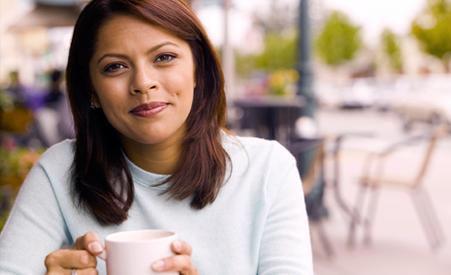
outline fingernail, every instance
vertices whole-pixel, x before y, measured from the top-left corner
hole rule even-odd
[[[99,253],[103,251],[103,249],[102,245],[98,242],[94,242],[90,244],[89,243],[88,248],[95,253]]]
[[[163,260],[159,260],[157,261],[152,264],[152,268],[156,271],[160,271],[164,269],[164,262]]]
[[[173,245],[175,249],[175,250],[179,251],[180,250],[182,245],[180,241],[175,241],[174,240]]]

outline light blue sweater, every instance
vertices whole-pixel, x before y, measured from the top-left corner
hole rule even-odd
[[[225,136],[223,140],[224,147],[232,159],[233,171],[228,182],[221,190],[215,202],[201,210],[194,210],[189,205],[189,200],[180,201],[168,200],[167,195],[158,195],[166,186],[152,187],[153,184],[161,182],[166,176],[148,173],[128,161],[135,184],[135,201],[129,213],[129,219],[119,226],[102,226],[90,215],[74,207],[69,191],[68,171],[73,160],[73,141],[67,140],[52,147],[44,153],[30,172],[21,189],[6,225],[0,235],[0,274],[45,274],[44,258],[51,252],[60,249],[63,244],[73,245],[75,239],[89,231],[96,232],[102,241],[109,234],[120,231],[146,229],[164,229],[176,232],[181,240],[187,241],[193,248],[192,260],[201,275],[212,275],[223,274],[234,275],[259,274],[272,275],[291,274],[296,275],[313,274],[310,238],[301,182],[294,159],[286,149],[276,142],[253,138],[233,138]],[[106,274],[105,263],[99,259],[97,268],[100,274]]]

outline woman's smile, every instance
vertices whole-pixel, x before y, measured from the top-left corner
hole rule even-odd
[[[165,110],[168,106],[168,104],[164,102],[149,102],[151,103],[142,104],[136,107],[130,111],[131,114],[140,117],[151,117],[155,116]]]

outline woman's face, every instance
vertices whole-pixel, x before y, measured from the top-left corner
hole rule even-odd
[[[192,53],[187,42],[173,35],[138,18],[126,15],[118,15],[108,21],[101,27],[98,35],[96,48],[90,63],[90,74],[95,93],[93,100],[98,102],[108,120],[119,133],[124,143],[157,144],[167,141],[178,141],[183,137],[186,131],[186,121],[191,109],[195,84],[195,72]]]

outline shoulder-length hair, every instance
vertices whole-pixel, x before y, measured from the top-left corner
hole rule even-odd
[[[120,13],[139,17],[179,37],[188,43],[193,54],[195,68],[196,86],[194,90],[194,98],[191,111],[187,119],[187,132],[182,142],[183,146],[181,158],[175,170],[167,180],[170,184],[164,193],[168,193],[171,199],[183,200],[191,198],[191,208],[200,209],[214,202],[220,189],[226,180],[226,172],[230,159],[221,143],[221,131],[226,125],[226,101],[224,89],[224,79],[218,56],[199,20],[182,0],[92,0],[82,11],[75,25],[68,61],[66,79],[76,134],[75,153],[71,171],[71,187],[73,199],[76,205],[92,213],[99,222],[104,225],[121,223],[127,219],[129,210],[134,200],[134,186],[132,177],[121,148],[121,144],[116,131],[106,118],[102,110],[90,108],[91,96],[94,92],[89,73],[89,62],[93,55],[99,30],[104,23]]]

